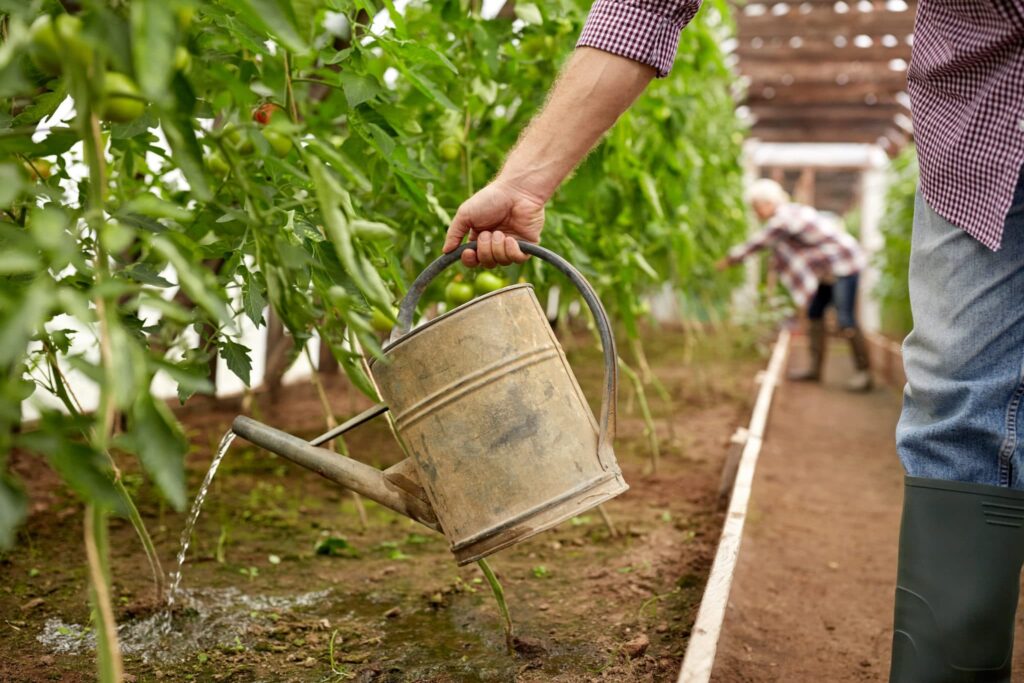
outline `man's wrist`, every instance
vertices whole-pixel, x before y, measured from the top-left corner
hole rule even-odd
[[[528,167],[507,163],[496,177],[494,182],[530,199],[542,205],[546,203],[554,193],[560,183],[556,180],[545,180],[543,172],[538,169],[532,169]]]

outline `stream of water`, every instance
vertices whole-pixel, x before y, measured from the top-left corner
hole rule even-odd
[[[215,456],[192,505],[190,512],[181,536],[180,547],[177,557],[177,567],[171,578],[171,585],[167,597],[168,614],[173,609],[182,578],[183,569],[193,530],[201,511],[207,493],[220,464],[237,434],[230,430],[222,438]]]

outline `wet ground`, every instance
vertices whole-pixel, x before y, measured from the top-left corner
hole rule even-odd
[[[595,511],[490,558],[503,584],[516,628],[516,652],[508,654],[497,608],[477,566],[457,567],[442,537],[367,501],[368,526],[362,529],[350,495],[328,482],[237,440],[220,469],[197,527],[182,583],[184,592],[173,615],[157,610],[150,573],[132,528],[120,519],[110,525],[115,598],[127,670],[134,681],[674,681],[722,522],[715,506],[721,468],[733,430],[746,423],[764,350],[751,332],[721,334],[695,343],[685,364],[683,333],[660,332],[646,344],[653,372],[667,392],[647,389],[663,458],[657,475],[650,472],[649,447],[635,394],[622,382],[617,456],[632,490],[606,505],[621,534],[613,539]],[[94,679],[80,505],[40,460],[15,455],[15,467],[28,483],[32,509],[16,550],[0,557],[0,681],[89,681]],[[197,400],[179,411],[194,445],[188,461],[190,492],[195,492],[223,432],[241,408],[240,400]],[[323,430],[322,415],[311,386],[292,386],[272,405],[259,393],[249,412],[256,418],[309,437]],[[164,506],[127,464],[128,477],[167,571],[171,573],[184,516]],[[354,432],[347,442],[354,456],[381,467],[397,461],[400,453],[382,421]],[[569,352],[583,387],[596,403],[601,360],[586,336],[573,338]],[[327,382],[333,405],[342,417],[367,405],[337,378]]]

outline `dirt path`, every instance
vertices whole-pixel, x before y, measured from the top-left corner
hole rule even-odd
[[[718,683],[785,681],[791,683],[870,681],[887,681],[891,634],[891,616],[903,474],[895,455],[893,434],[900,406],[899,392],[883,387],[865,395],[851,395],[841,389],[850,367],[849,357],[836,348],[828,368],[828,380],[823,387],[785,383],[778,388],[754,483],[751,506],[712,680]],[[803,347],[795,343],[791,363],[802,363]]]

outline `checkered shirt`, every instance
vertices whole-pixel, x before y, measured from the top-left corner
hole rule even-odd
[[[860,272],[866,266],[866,257],[856,239],[847,233],[833,220],[824,218],[813,208],[797,204],[780,206],[764,228],[744,243],[733,247],[728,253],[728,262],[737,264],[754,252],[767,249],[772,250],[772,268],[776,270],[782,283],[790,292],[795,302],[802,307],[808,305],[821,282],[833,282],[838,278]]]
[[[661,77],[668,75],[674,61],[678,45],[680,32],[694,17],[701,5],[702,0],[596,0],[592,6],[576,47],[584,46],[593,47],[653,66]]]
[[[908,80],[921,173],[921,190],[932,209],[995,251],[1001,246],[1005,218],[1012,200],[1015,184],[1024,161],[1024,0],[976,0],[957,4],[944,0],[921,0],[918,8]]]
[[[1024,0],[919,0],[908,80],[924,197],[935,211],[995,251],[1001,246],[1003,227],[1020,169],[1024,164]],[[597,0],[593,5],[577,45],[599,48],[653,66],[661,77],[669,72],[677,49],[679,32],[699,10],[700,0]]]

